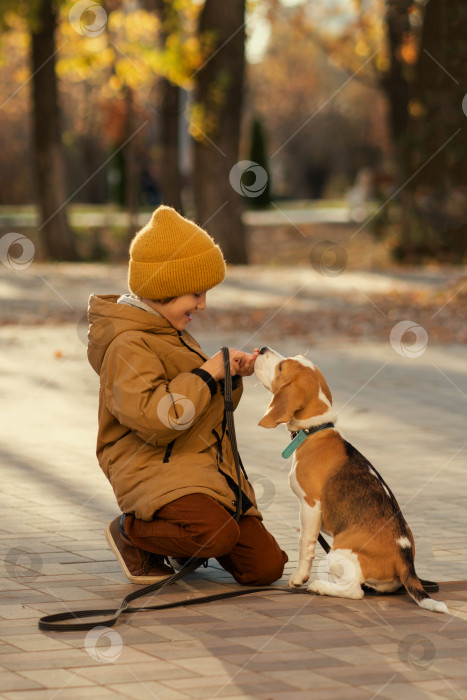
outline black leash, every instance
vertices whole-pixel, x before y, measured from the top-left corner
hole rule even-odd
[[[240,461],[236,437],[235,425],[233,415],[234,410],[232,388],[232,377],[230,371],[230,353],[228,347],[224,346],[221,349],[223,354],[224,370],[224,400],[227,432],[231,445],[236,471],[238,491],[235,517],[237,523],[242,515],[242,498]]]
[[[45,631],[77,631],[90,630],[97,626],[113,627],[122,615],[152,610],[160,610],[206,603],[261,592],[282,592],[292,594],[308,594],[307,588],[292,588],[288,586],[269,586],[242,588],[237,590],[155,605],[136,607],[129,605],[136,599],[164,589],[172,584],[177,582],[204,564],[206,560],[191,557],[182,568],[169,577],[153,584],[148,585],[130,593],[123,598],[118,608],[97,609],[65,612],[41,617],[38,623],[39,629]],[[223,345],[222,349],[224,364],[224,395],[226,423],[233,454],[237,477],[238,491],[235,518],[237,522],[241,516],[242,506],[241,470],[233,416],[232,377],[230,373],[230,356],[229,349]],[[440,589],[437,583],[420,580],[426,592],[435,592]],[[331,547],[320,533],[317,540],[327,555]],[[378,594],[375,590],[363,585],[364,592]],[[75,622],[84,618],[100,618],[85,622]],[[394,594],[405,593],[405,589],[402,585]]]
[[[133,607],[129,604],[134,600],[162,589],[179,580],[198,567],[198,564],[192,568],[188,565],[167,579],[144,587],[127,595],[123,598],[119,608],[85,610],[68,612],[45,616],[39,619],[39,629],[46,631],[73,631],[90,630],[97,626],[111,627],[116,624],[121,615],[152,610],[160,610],[211,602],[245,595],[253,593],[268,591],[274,591],[292,593],[307,593],[306,588],[294,589],[284,586],[269,586],[250,588],[242,588],[238,590],[172,602],[149,606]],[[90,622],[70,622],[66,624],[60,624],[67,621],[90,617],[97,618]]]

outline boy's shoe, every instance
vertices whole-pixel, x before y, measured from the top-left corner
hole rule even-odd
[[[134,583],[149,585],[163,580],[174,574],[174,570],[165,564],[163,556],[147,552],[136,547],[122,531],[120,525],[121,516],[119,516],[108,524],[105,532],[107,541],[118,560],[123,571],[129,580]]]

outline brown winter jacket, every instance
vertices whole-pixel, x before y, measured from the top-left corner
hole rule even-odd
[[[144,520],[151,520],[158,509],[177,498],[196,492],[210,495],[231,511],[235,511],[237,495],[235,491],[236,472],[229,438],[225,431],[222,385],[199,368],[208,358],[188,331],[179,332],[164,318],[126,304],[117,304],[118,295],[91,296],[89,302],[88,360],[100,377],[97,455],[100,466],[111,483],[121,510]],[[259,516],[252,487],[242,473],[243,514]],[[233,393],[235,407],[243,391],[240,379]]]

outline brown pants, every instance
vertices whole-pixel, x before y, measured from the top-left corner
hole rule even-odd
[[[268,585],[281,577],[288,557],[258,518],[251,516],[241,517],[238,523],[228,511],[213,498],[204,494],[196,493],[177,499],[158,510],[152,521],[142,521],[129,514],[124,520],[124,529],[131,542],[143,550],[166,556],[183,557],[213,558],[241,584],[258,585]]]

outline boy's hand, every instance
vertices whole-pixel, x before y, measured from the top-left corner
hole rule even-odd
[[[259,349],[255,348],[254,352],[250,354],[234,348],[229,348],[230,364],[230,369],[231,375],[248,376],[253,373],[255,360],[259,353]],[[223,352],[219,351],[202,365],[201,368],[210,373],[216,381],[225,377],[224,369]]]
[[[239,363],[237,370],[237,375],[242,376],[251,376],[254,371],[254,365],[257,357],[259,353],[259,349],[255,348],[252,354],[244,353],[242,358]]]

